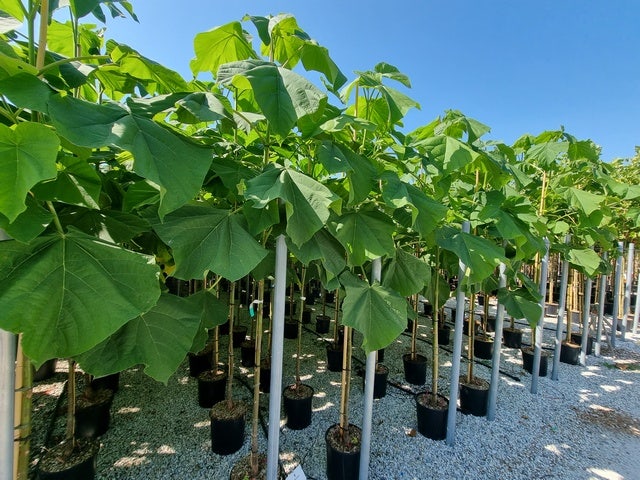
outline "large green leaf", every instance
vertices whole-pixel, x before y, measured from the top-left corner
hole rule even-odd
[[[134,171],[160,186],[160,207],[159,211],[161,216],[180,207],[197,195],[211,163],[211,154],[209,150],[195,145],[144,117],[133,115],[120,105],[112,104],[96,105],[69,97],[53,96],[49,103],[49,112],[55,126],[62,135],[76,145],[97,148],[108,146],[115,146],[131,152],[134,157]]]
[[[345,253],[343,248],[337,240],[325,229],[321,229],[307,242],[299,247],[293,243],[288,243],[289,248],[296,258],[306,265],[315,260],[320,260],[329,278],[339,275],[345,269],[346,265]]]
[[[139,234],[149,231],[151,228],[148,222],[138,216],[127,213],[114,210],[96,210],[79,208],[81,209],[74,209],[68,214],[60,215],[60,219],[63,224],[70,224],[86,233],[100,238],[106,241],[121,244],[128,242]]]
[[[402,208],[407,205],[411,206],[412,220],[412,224],[419,234],[424,237],[433,232],[438,225],[444,218],[448,209],[439,202],[429,197],[421,190],[409,183],[403,182],[396,175],[389,172],[383,177],[385,181],[385,187],[383,190],[383,197],[388,204],[398,208]]]
[[[118,44],[111,39],[108,43],[108,47],[112,61],[118,65],[121,72],[129,75],[145,83],[145,88],[150,92],[156,92],[162,94],[190,91],[190,89],[186,82],[178,73],[167,68],[162,65],[139,54],[137,51],[126,45]]]
[[[183,298],[168,294],[163,294],[156,305],[149,311],[131,320],[107,339],[77,358],[83,369],[96,376],[101,376],[121,371],[138,364],[146,365],[145,373],[155,379],[165,383],[183,361],[201,325],[202,310],[200,303],[191,297]]]
[[[18,20],[22,21],[24,18],[24,12],[21,6],[21,0],[0,0],[0,10],[10,14],[12,16]]]
[[[0,80],[0,92],[7,98],[17,107],[43,112],[47,112],[47,101],[54,92],[49,86],[35,75],[24,73],[19,73]]]
[[[0,326],[6,330],[24,333],[23,342],[25,353],[37,363],[56,357],[71,357],[86,351],[105,339],[129,320],[149,310],[156,302],[160,294],[158,279],[159,271],[152,258],[129,251],[78,232],[72,232],[62,237],[58,235],[41,237],[29,246],[4,241],[0,254],[0,303],[3,309]]]
[[[374,185],[377,172],[375,167],[370,160],[356,153],[348,147],[333,141],[325,140],[320,145],[318,149],[318,159],[327,170],[329,174],[342,174],[346,173],[346,178],[350,185],[349,192],[349,204],[363,202],[369,195]]]
[[[330,205],[337,201],[337,197],[326,187],[312,178],[294,170],[271,167],[260,175],[248,181],[245,195],[247,199],[253,200],[257,208],[264,208],[267,204],[276,199],[280,199],[285,202],[286,214],[287,219],[286,232],[294,243],[301,245],[309,240],[315,232],[321,229],[328,219]]]
[[[572,206],[582,212],[587,216],[591,215],[595,211],[599,210],[603,201],[607,198],[606,197],[573,187],[569,187],[565,193],[565,197]]]
[[[362,265],[365,261],[388,255],[393,255],[395,251],[393,237],[395,227],[391,219],[378,210],[372,209],[361,209],[363,210],[349,212],[335,220],[331,220],[330,225],[336,237],[349,253],[349,263],[355,266]]]
[[[345,296],[343,306],[343,324],[354,328],[363,334],[363,342],[362,347],[366,353],[386,347],[397,338],[406,327],[407,309],[405,299],[396,292],[376,283],[371,285],[350,275],[342,274],[341,279],[345,287]]]
[[[34,199],[27,195],[26,202],[27,209],[16,217],[14,221],[10,223],[6,217],[0,214],[0,228],[3,229],[14,239],[27,244],[43,232],[53,219],[53,215]]]
[[[194,49],[196,57],[192,60],[190,65],[192,72],[196,75],[201,72],[207,71],[216,74],[220,65],[241,60],[257,57],[244,31],[240,22],[235,21],[230,23],[196,35],[194,39]]]
[[[523,287],[515,289],[499,289],[498,294],[498,299],[500,303],[504,305],[509,315],[517,319],[523,318],[527,320],[532,329],[534,328],[540,320],[542,309],[539,303],[539,299],[532,295],[530,291]]]
[[[457,230],[451,227],[444,227],[438,231],[436,237],[437,244],[442,248],[452,252],[464,263],[467,268],[465,276],[469,284],[480,283],[491,275],[497,266],[502,262],[507,264],[508,262],[504,255],[504,251],[490,240],[463,232]]]
[[[7,217],[10,222],[16,219],[18,215],[26,209],[25,198],[30,189],[39,182],[56,176],[56,159],[60,143],[58,136],[47,127],[39,123],[25,122],[15,126],[13,129],[0,124],[0,213]]]
[[[387,287],[406,297],[419,292],[430,282],[431,272],[430,268],[424,260],[417,257],[398,248],[394,257],[387,262],[383,271],[383,286]]]
[[[297,119],[296,109],[279,69],[275,64],[259,60],[244,60],[221,65],[217,75],[218,81],[227,86],[234,87],[240,91],[250,89],[253,93],[253,97],[259,112],[263,114],[268,121],[273,132],[282,136],[286,136],[295,124]]]
[[[208,270],[220,275],[229,280],[235,281],[250,273],[268,253],[241,224],[241,216],[230,211],[218,209],[202,204],[200,205],[188,205],[168,215],[161,222],[157,217],[150,220],[154,229],[162,240],[173,250],[176,266],[175,277],[183,279],[201,279]]]
[[[89,164],[84,160],[74,156],[64,155],[59,158],[59,168],[57,177],[52,180],[44,181],[32,189],[38,199],[45,200],[58,201],[70,204],[84,206],[97,209],[102,186],[102,182],[93,165]]]
[[[588,276],[593,278],[598,272],[601,262],[600,256],[591,248],[571,248],[567,253],[566,258],[574,267],[583,272]]]

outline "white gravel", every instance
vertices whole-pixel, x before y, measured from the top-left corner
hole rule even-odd
[[[627,333],[627,341],[618,338],[615,352],[604,347],[601,357],[588,356],[586,367],[560,364],[559,381],[550,380],[552,358],[549,362],[549,376],[540,378],[537,394],[530,394],[531,376],[523,370],[520,351],[504,348],[500,369],[510,376],[500,375],[496,420],[490,422],[485,418],[457,414],[455,445],[449,446],[443,441],[433,441],[413,432],[417,425],[414,397],[403,389],[388,385],[387,396],[374,402],[373,432],[369,478],[373,480],[440,478],[463,479],[640,479],[640,337]],[[139,367],[121,373],[120,390],[113,402],[111,428],[101,439],[102,448],[98,458],[98,479],[227,479],[232,465],[249,451],[250,418],[247,424],[247,440],[239,452],[228,457],[211,453],[208,411],[197,405],[197,381],[189,376],[186,360],[166,386],[147,378]],[[304,381],[315,389],[313,423],[302,431],[289,430],[281,421],[280,458],[287,474],[300,463],[308,479],[325,479],[325,430],[337,421],[340,398],[340,373],[327,372],[324,340],[314,333],[315,314],[303,334],[305,355],[302,364]],[[390,369],[389,381],[417,391],[423,388],[409,386],[404,380],[401,356],[409,349],[409,336],[403,335],[386,350],[384,362]],[[362,424],[362,381],[354,371],[350,402],[350,417],[357,426]],[[293,380],[295,340],[285,340],[284,386]],[[427,318],[421,316],[419,351],[431,359],[430,329]],[[441,393],[449,395],[450,354],[441,348]],[[546,318],[544,334],[544,347],[551,348],[555,332],[555,318]],[[34,424],[43,428],[52,409],[41,405],[35,412]],[[240,380],[235,383],[235,396],[250,401],[251,392]],[[475,374],[489,380],[490,368],[478,363]],[[270,394],[261,394],[261,407],[266,422]],[[236,375],[252,382],[250,370],[240,367]],[[47,391],[49,401],[58,389],[48,388],[46,382],[37,387]],[[34,436],[34,452],[43,438],[42,434]],[[354,348],[354,357],[364,361],[363,351]],[[261,449],[266,452],[266,439],[260,430]],[[527,327],[524,342],[531,341]],[[363,365],[354,361],[354,370]]]

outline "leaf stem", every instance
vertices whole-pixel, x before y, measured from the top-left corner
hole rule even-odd
[[[54,206],[52,202],[50,201],[46,201],[46,205],[49,210],[53,215],[53,221],[57,231],[59,232],[61,236],[64,236],[65,234],[64,230],[58,216]]]
[[[58,67],[62,65],[70,63],[75,61],[94,60],[107,60],[111,57],[107,55],[87,55],[85,56],[81,56],[66,58],[56,61],[41,67],[38,71],[38,75],[42,75],[50,70]]]

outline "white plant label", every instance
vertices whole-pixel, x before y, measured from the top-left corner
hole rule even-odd
[[[307,480],[307,478],[300,464],[287,476],[286,480]]]

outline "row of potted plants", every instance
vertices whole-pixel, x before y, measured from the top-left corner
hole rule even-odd
[[[591,140],[578,140],[562,130],[522,136],[513,146],[484,139],[490,128],[454,110],[405,135],[400,129],[405,113],[420,106],[399,89],[411,86],[408,77],[386,62],[357,74],[350,84],[326,50],[303,31],[293,16],[247,17],[196,35],[192,82],[127,46],[102,37],[100,29],[80,21],[90,14],[105,22],[105,11],[137,19],[129,2],[69,1],[69,21],[59,22],[47,2],[4,2],[3,6],[12,22],[3,22],[0,78],[3,150],[0,183],[8,193],[0,196],[0,226],[15,240],[4,242],[0,258],[0,298],[4,313],[0,327],[20,334],[25,354],[37,365],[53,357],[76,359],[86,371],[100,377],[142,363],[150,376],[165,382],[187,353],[203,349],[207,331],[229,318],[232,332],[236,299],[231,296],[228,316],[215,293],[220,281],[236,282],[250,274],[260,280],[274,275],[275,238],[283,234],[293,259],[328,291],[342,291],[344,338],[348,345],[352,328],[362,333],[365,352],[381,350],[404,330],[407,316],[415,316],[415,295],[422,294],[433,307],[435,324],[460,260],[469,268],[456,282],[469,294],[495,290],[512,317],[525,318],[533,325],[539,320],[538,293],[523,268],[543,252],[542,235],[552,239],[552,248],[589,277],[607,268],[589,245],[610,249],[614,238],[637,231],[625,208],[638,200],[640,188],[615,179]],[[166,278],[203,282],[200,292],[185,298],[168,294]],[[322,89],[293,69],[297,64],[324,77]],[[496,267],[506,265],[508,286],[496,289]],[[371,262],[379,258],[384,265],[381,280],[372,281]],[[338,437],[349,445],[349,423],[341,422]],[[244,33],[251,26],[257,33],[257,49]],[[24,41],[14,31],[23,21],[29,34]],[[459,231],[462,220],[472,220],[472,233]],[[438,404],[438,385],[433,384],[430,399]],[[571,245],[559,240],[570,231]],[[213,74],[213,80],[197,79],[200,74]]]

